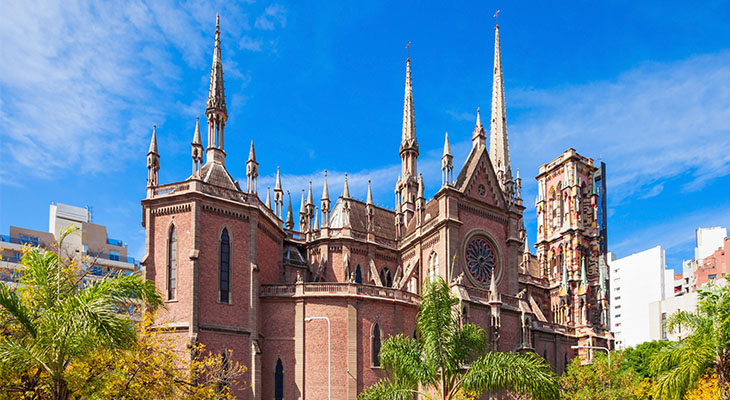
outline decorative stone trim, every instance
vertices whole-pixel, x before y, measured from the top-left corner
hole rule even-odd
[[[481,217],[489,219],[503,224],[507,224],[508,222],[506,218],[498,216],[492,213],[482,210],[470,205],[462,203],[458,203],[458,208],[465,211]]]
[[[202,207],[202,211],[226,217],[244,221],[249,221],[249,216],[245,214],[225,209],[212,206],[203,203]]]
[[[185,204],[182,204],[165,207],[156,208],[151,210],[151,214],[154,216],[159,216],[177,214],[183,213],[191,211],[191,206],[190,202]]]

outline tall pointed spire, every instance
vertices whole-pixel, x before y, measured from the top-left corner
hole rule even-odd
[[[219,16],[217,14],[216,19],[216,28],[213,59],[210,78],[209,95],[206,105],[206,115],[208,118],[208,145],[206,153],[206,162],[217,161],[221,163],[225,163],[224,139],[225,125],[228,117],[225,99],[221,49]]]
[[[480,108],[477,108],[477,115],[476,122],[472,137],[472,147],[475,148],[479,146],[486,147],[486,135],[480,116]]]
[[[227,112],[225,100],[223,75],[221,50],[220,31],[220,22],[219,15],[216,15],[216,28],[214,46],[214,50],[209,90],[209,95],[207,103],[207,110],[215,110],[227,115]]]
[[[411,61],[408,57],[406,64],[406,72],[405,91],[403,115],[401,150],[402,153],[405,149],[414,149],[417,154],[418,152],[418,144],[416,139],[415,116],[413,95],[411,75]]]
[[[499,26],[495,25],[495,32],[494,65],[490,136],[490,155],[495,171],[503,176],[503,183],[512,179],[509,156],[505,102],[502,68],[499,30]]]
[[[157,186],[158,184],[158,172],[160,168],[160,157],[158,153],[157,141],[156,136],[156,125],[153,125],[153,131],[149,148],[147,155],[147,165],[148,173],[147,186],[148,190],[147,191],[148,197],[151,197],[153,193],[152,187]]]
[[[253,140],[252,139],[250,148],[249,157],[246,163],[247,170],[248,192],[253,194],[257,193],[258,164],[256,160]]]
[[[343,194],[343,198],[350,198],[350,193],[349,189],[347,173],[345,173],[344,187]]]

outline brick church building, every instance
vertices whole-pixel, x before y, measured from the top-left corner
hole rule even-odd
[[[346,175],[342,196],[330,197],[326,174],[322,196],[316,204],[311,184],[298,214],[298,228],[278,172],[272,200],[269,192],[262,201],[257,188],[259,169],[252,141],[243,186],[226,170],[225,129],[228,115],[225,101],[220,32],[217,24],[208,101],[205,107],[207,142],[204,149],[199,122],[195,127],[192,143],[192,175],[176,183],[158,183],[160,162],[154,129],[147,158],[148,174],[147,195],[142,204],[146,241],[145,272],[165,298],[166,306],[157,317],[177,335],[182,350],[190,343],[204,343],[210,351],[227,354],[247,368],[238,396],[243,399],[328,399],[350,399],[385,375],[378,358],[379,348],[388,337],[400,333],[414,335],[420,292],[425,281],[438,276],[449,282],[453,293],[459,299],[460,320],[481,326],[487,331],[493,351],[537,352],[561,373],[570,359],[578,355],[590,360],[593,349],[573,350],[571,346],[611,346],[608,316],[608,272],[605,265],[605,171],[571,149],[539,170],[537,255],[530,254],[523,222],[522,181],[510,165],[498,25],[495,30],[493,86],[489,141],[478,110],[470,154],[455,177],[447,134],[444,144],[441,186],[431,200],[424,197],[424,180],[418,169],[419,146],[416,134],[410,58],[406,62],[405,93],[400,154],[402,171],[395,179],[395,210],[375,206],[369,187],[365,202],[351,198]]]

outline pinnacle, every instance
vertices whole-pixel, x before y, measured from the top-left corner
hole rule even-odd
[[[343,194],[342,198],[350,198],[350,193],[349,189],[347,173],[345,173],[345,177]]]
[[[366,204],[371,205],[373,204],[373,200],[371,186],[371,182],[372,181],[368,180],[368,188]]]
[[[324,182],[322,196],[321,200],[329,200],[329,196],[327,178],[327,170],[325,170],[324,173]]]
[[[451,154],[450,146],[448,136],[448,132],[446,132],[445,135],[445,140],[444,145],[443,156],[450,156]]]
[[[277,166],[277,170],[275,187],[274,190],[277,191],[282,191],[281,179],[280,174],[280,170],[279,166]]]
[[[251,162],[256,162],[255,150],[254,149],[254,143],[252,139],[251,143],[248,161]]]
[[[199,123],[199,117],[196,117],[196,125],[194,135],[193,145],[200,145],[202,146],[200,130]]]
[[[149,149],[148,154],[152,153],[154,154],[158,154],[158,150],[156,134],[156,125],[153,125],[153,131]]]

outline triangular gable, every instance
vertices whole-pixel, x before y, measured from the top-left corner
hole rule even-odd
[[[502,208],[504,208],[506,203],[501,187],[499,186],[496,174],[493,169],[488,153],[484,147],[480,147],[477,149],[472,149],[456,181],[456,189],[471,198]],[[485,193],[483,197],[479,192],[479,186],[484,185]]]

